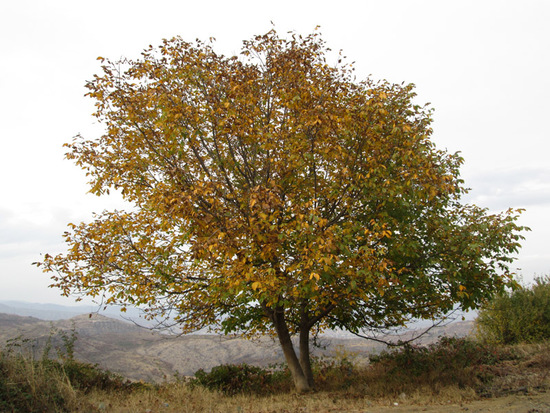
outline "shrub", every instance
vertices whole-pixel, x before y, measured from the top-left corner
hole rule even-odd
[[[397,349],[370,356],[371,370],[384,377],[386,388],[393,388],[397,394],[402,391],[410,391],[406,388],[426,385],[435,389],[450,385],[455,385],[461,388],[474,387],[481,381],[486,380],[484,366],[492,365],[505,358],[510,358],[510,355],[496,348],[488,346],[469,338],[442,337],[439,341],[426,347],[407,344]]]
[[[318,390],[327,391],[335,391],[348,388],[353,385],[357,378],[358,371],[354,361],[356,355],[346,352],[343,348],[339,348],[334,357],[328,358],[312,358],[312,369],[315,381],[315,386]]]
[[[53,367],[63,373],[74,388],[82,391],[87,392],[93,389],[106,390],[116,390],[129,389],[136,386],[123,377],[110,371],[101,369],[97,364],[93,364],[81,362],[74,360],[67,361],[63,363],[49,360]]]
[[[76,394],[63,373],[48,364],[33,360],[20,354],[15,354],[3,350],[0,354],[0,411],[28,412],[63,411],[73,411],[76,401]]]
[[[494,298],[480,311],[477,321],[478,334],[485,342],[500,344],[535,343],[550,339],[550,276],[536,279],[534,285],[528,288],[524,287],[511,292],[507,292]]]
[[[437,342],[428,346],[415,346],[410,344],[406,344],[402,347],[391,351],[385,351],[377,355],[373,355],[369,357],[371,363],[389,363],[395,365],[395,368],[405,371],[407,375],[412,375],[417,376],[433,369],[457,369],[467,367],[472,365],[489,364],[494,364],[498,358],[496,351],[489,347],[470,338],[442,337]]]
[[[228,395],[232,395],[240,393],[251,394],[267,394],[281,391],[285,382],[289,383],[290,374],[287,369],[275,371],[271,371],[258,367],[245,364],[237,365],[221,365],[215,367],[208,373],[201,369],[195,373],[195,377],[191,382],[192,385],[199,385],[212,390],[220,391]]]
[[[101,369],[96,365],[80,362],[74,359],[74,346],[76,335],[74,329],[69,333],[52,329],[46,342],[40,358],[35,359],[34,355],[37,345],[29,339],[20,336],[7,341],[5,348],[0,353],[0,412],[8,411],[19,412],[73,411],[77,409],[79,393],[86,393],[94,389],[111,391],[125,389],[133,389],[140,386],[126,380],[121,376]],[[49,354],[52,349],[52,342],[55,334],[61,337],[63,348],[56,348],[57,359],[50,358]]]

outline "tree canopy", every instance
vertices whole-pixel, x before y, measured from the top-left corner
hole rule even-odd
[[[224,332],[272,333],[278,336],[298,390],[307,392],[313,385],[309,355],[309,335],[326,328],[343,328],[356,333],[364,328],[381,328],[401,325],[411,318],[435,318],[458,306],[469,310],[513,282],[509,267],[519,246],[521,227],[516,224],[519,210],[490,215],[488,210],[460,202],[466,191],[459,176],[462,157],[437,149],[431,139],[431,109],[414,103],[414,86],[369,80],[357,81],[351,66],[332,56],[319,35],[280,37],[274,30],[244,43],[240,56],[226,57],[215,52],[210,42],[188,43],[177,37],[145,50],[139,59],[113,61],[101,58],[102,72],[87,83],[88,96],[96,101],[96,117],[106,126],[104,135],[94,140],[77,136],[68,146],[67,157],[86,170],[93,194],[102,195],[115,188],[132,207],[126,211],[104,211],[88,223],[72,224],[64,235],[69,251],[56,256],[46,255],[40,264],[63,293],[105,297],[107,303],[146,306],[150,316],[174,315],[184,333],[210,325]],[[290,339],[297,334],[299,354]]]

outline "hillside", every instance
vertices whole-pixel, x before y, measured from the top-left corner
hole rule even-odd
[[[278,344],[270,338],[263,338],[259,340],[247,340],[237,337],[230,337],[215,335],[200,335],[172,336],[158,333],[137,326],[133,324],[96,314],[80,315],[64,320],[50,321],[40,320],[36,318],[0,313],[0,344],[17,337],[30,339],[26,348],[39,358],[52,331],[62,330],[70,334],[73,328],[77,335],[75,346],[75,357],[82,361],[99,364],[103,368],[116,372],[130,379],[161,382],[172,377],[177,373],[181,375],[191,375],[200,368],[208,370],[217,365],[231,363],[246,363],[265,366],[270,364],[283,362],[283,357]],[[315,348],[314,354],[329,356],[342,351],[357,355],[358,362],[369,353],[384,348],[381,344],[359,338],[341,338],[325,336],[319,339],[320,348]],[[441,334],[465,336],[472,327],[472,322],[456,322],[438,330],[434,330],[424,338],[424,342],[434,341]],[[52,343],[54,348],[63,348],[62,338],[58,334],[53,336]],[[55,349],[50,354],[55,357]]]

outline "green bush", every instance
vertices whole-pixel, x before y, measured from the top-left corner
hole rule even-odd
[[[51,360],[43,361],[49,363],[52,367],[65,375],[73,388],[87,392],[93,389],[106,390],[116,390],[129,389],[133,387],[133,383],[119,375],[106,370],[101,369],[97,364],[86,363],[73,360],[62,362]]]
[[[490,343],[501,344],[532,343],[550,340],[550,276],[537,278],[531,288],[524,287],[514,291],[505,293],[496,297],[481,309],[477,321],[478,334],[484,340]]]
[[[212,390],[220,391],[228,395],[232,395],[240,393],[247,394],[265,394],[277,392],[281,390],[284,383],[289,381],[290,376],[287,370],[271,371],[258,367],[245,364],[237,365],[221,365],[215,367],[208,373],[201,369],[195,373],[195,377],[190,384],[195,385],[199,385]]]

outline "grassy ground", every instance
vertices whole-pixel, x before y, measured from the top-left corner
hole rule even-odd
[[[68,358],[54,361],[47,357],[34,361],[15,351],[3,351],[0,356],[0,411],[41,412],[57,411],[104,412],[328,412],[347,411],[351,412],[402,411],[462,411],[471,407],[471,411],[486,411],[483,406],[494,411],[550,412],[550,343],[489,347],[468,339],[445,339],[428,348],[409,347],[373,358],[369,365],[358,367],[352,356],[343,354],[338,360],[316,360],[315,365],[317,392],[304,395],[295,395],[287,372],[283,370],[274,372],[237,366],[204,374],[192,384],[182,380],[164,384],[130,383],[120,377]]]

